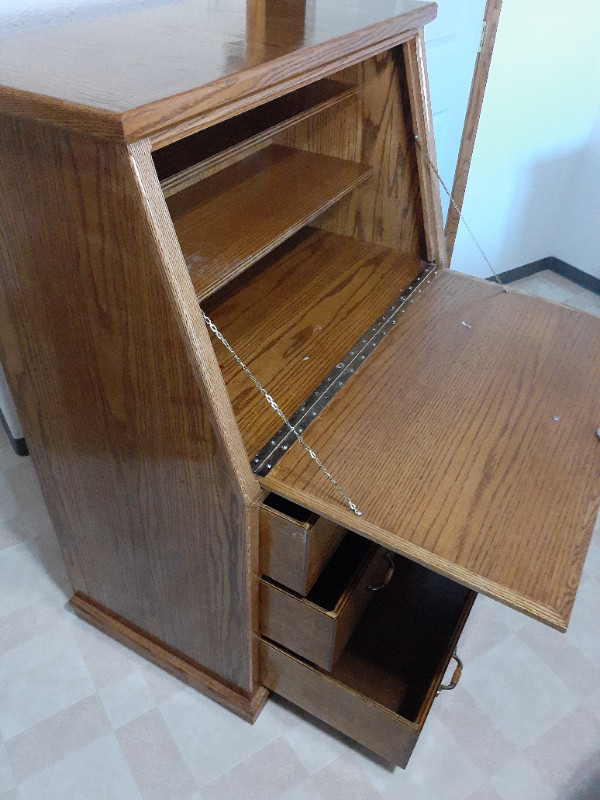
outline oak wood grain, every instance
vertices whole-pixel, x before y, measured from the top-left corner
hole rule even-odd
[[[413,141],[413,133],[404,65],[400,51],[391,50],[371,58],[332,76],[336,80],[356,85],[359,95],[351,103],[330,109],[286,131],[280,140],[283,144],[313,152],[347,158],[372,166],[374,174],[373,179],[358,188],[347,198],[320,217],[315,224],[319,228],[425,257],[425,246],[418,174]]]
[[[156,151],[153,158],[165,197],[175,193],[219,170],[272,143],[273,139],[285,129],[346,100],[356,94],[356,88],[325,79],[283,96],[263,105],[213,126]]]
[[[460,219],[459,212],[462,208],[479,121],[489,72],[502,4],[502,0],[487,0],[484,13],[485,32],[481,48],[476,57],[474,72],[471,86],[451,193],[457,208],[450,204],[446,221],[445,231],[448,265],[450,265]]]
[[[248,509],[259,487],[240,453],[243,449],[229,405],[183,259],[171,243],[175,239],[147,145],[129,149],[15,117],[3,118],[0,133],[2,242],[0,347],[3,363],[74,591],[80,592],[247,693],[254,687],[252,574],[257,565],[256,530]],[[217,378],[208,382],[211,368]]]
[[[562,630],[567,624],[600,499],[598,421],[600,417],[600,320],[587,314],[516,292],[507,292],[478,279],[443,271],[423,291],[404,318],[302,435],[362,512],[360,519],[345,508],[326,480],[296,443],[262,482],[267,489],[283,495],[437,571]]]
[[[383,247],[320,231],[307,229],[219,293],[203,302],[203,308],[249,368],[274,398],[286,415],[292,414],[328,374],[331,369],[422,269],[422,263],[412,255],[403,255]],[[281,425],[281,420],[222,346],[215,341],[216,353],[249,458],[253,457]]]
[[[340,68],[347,59],[355,62],[384,49],[435,17],[435,4],[401,0],[379,0],[349,7],[336,0],[321,1],[311,0],[305,4],[290,0],[270,4],[265,15],[266,0],[234,0],[226,5],[194,0],[176,4],[133,7],[127,2],[116,2],[92,12],[84,1],[71,4],[68,15],[61,14],[62,4],[49,5],[41,15],[30,17],[19,7],[5,21],[0,44],[0,96],[4,113],[23,114],[57,124],[64,124],[98,135],[131,141],[153,135],[169,142],[177,125],[183,126],[177,136],[190,133],[189,122],[235,101],[236,113],[299,87]]]
[[[271,146],[168,198],[167,202],[175,228],[198,298],[207,297],[276,247],[359,184],[370,177],[372,169],[352,162],[309,154],[279,146]]]
[[[422,28],[416,36],[403,45],[403,54],[406,71],[413,122],[413,131],[421,146],[416,145],[420,191],[427,255],[428,260],[433,261],[440,266],[447,267],[448,263],[440,197],[440,189],[436,173],[437,163],[432,114],[427,73],[424,34]]]
[[[206,695],[247,721],[254,723],[268,697],[269,691],[259,685],[250,696],[239,692],[220,680],[218,675],[211,674],[182,654],[172,650],[146,633],[80,594],[76,593],[69,601],[74,612],[84,620],[200,692]]]

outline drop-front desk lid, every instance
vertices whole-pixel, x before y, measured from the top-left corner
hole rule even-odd
[[[600,427],[600,318],[449,271],[443,271],[424,289],[397,324],[304,433],[306,440],[363,515],[356,516],[297,442],[261,481],[264,487],[331,518],[389,548],[562,630],[567,625],[600,500],[600,441],[595,431]]]

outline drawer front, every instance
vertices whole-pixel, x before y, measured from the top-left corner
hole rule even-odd
[[[260,508],[259,516],[260,538],[259,561],[261,573],[301,595],[306,596],[345,535],[346,531],[343,527],[315,514],[302,514],[304,510],[285,501],[280,504],[281,509],[264,504]]]
[[[390,762],[405,767],[426,720],[475,598],[474,592],[397,556],[395,573],[390,585],[373,599],[331,672],[326,673],[270,641],[261,640],[259,668],[262,684],[359,742]]]
[[[333,608],[327,609],[318,604],[318,597],[311,599],[317,592],[309,594],[308,598],[298,597],[262,579],[260,587],[260,629],[262,634],[325,670],[330,671],[373,595],[370,587],[380,585],[389,569],[386,551],[375,545],[368,545],[357,554],[349,552],[348,579],[342,588]],[[335,558],[345,556],[346,543],[339,548]],[[327,580],[328,575],[326,571],[322,576],[322,580]],[[356,557],[356,564],[351,562]]]

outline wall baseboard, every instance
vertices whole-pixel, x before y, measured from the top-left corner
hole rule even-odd
[[[509,284],[518,280],[528,277],[545,270],[550,270],[595,294],[600,295],[600,279],[586,273],[554,256],[549,256],[525,265],[500,273],[498,276],[503,283]],[[495,280],[491,277],[486,280]]]

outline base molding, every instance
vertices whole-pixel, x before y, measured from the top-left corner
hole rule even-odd
[[[71,598],[69,602],[75,613],[87,622],[160,667],[251,723],[255,721],[269,695],[269,690],[260,685],[251,696],[245,695],[206,671],[200,665],[170,649],[122,618],[77,591]]]
[[[600,296],[600,279],[586,273],[554,256],[549,256],[501,273],[498,276],[504,285],[533,275],[545,270],[549,270]],[[493,281],[495,277],[491,276],[485,280]]]

